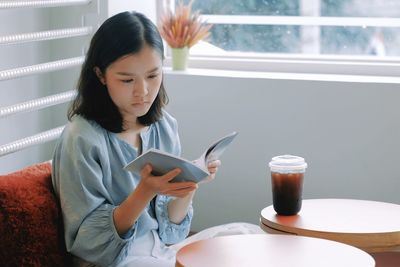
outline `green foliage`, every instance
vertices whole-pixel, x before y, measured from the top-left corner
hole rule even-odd
[[[288,53],[299,52],[299,27],[295,26],[279,26],[245,25],[215,25],[211,30],[212,39],[211,42],[226,50],[231,51],[267,52],[275,53],[276,52]]]
[[[223,49],[230,51],[243,51],[260,52],[283,53],[302,53],[301,48],[301,26],[271,25],[214,25],[211,30],[211,35],[208,39],[209,42]],[[390,54],[399,54],[398,49],[399,36],[400,30],[396,28],[379,29],[369,27],[365,28],[361,27],[334,27],[324,26],[320,28],[320,42],[321,54],[365,54],[372,37],[377,31],[383,32],[386,49]],[[277,16],[296,16],[300,15],[300,6],[301,0],[194,0],[193,5],[193,10],[198,10],[203,14],[232,15],[254,15]],[[341,17],[346,16],[366,16],[370,14],[374,14],[374,10],[368,10],[368,2],[364,5],[362,2],[353,0],[320,0],[320,16],[327,16]],[[191,0],[183,0],[187,3]]]
[[[224,49],[228,50],[260,52],[298,52],[299,27],[295,26],[273,26],[251,25],[215,25],[211,30],[210,42]],[[198,10],[203,14],[238,15],[242,15],[295,16],[299,14],[299,0],[289,0],[285,1],[277,0],[231,0],[227,1],[215,0],[198,0],[193,2],[193,10]]]
[[[198,0],[193,2],[193,8],[200,10],[202,14],[210,14],[233,15],[298,15],[299,5],[299,0],[288,0],[284,1],[280,0],[232,0],[225,1],[217,0]]]
[[[321,16],[343,16],[352,15],[350,14],[346,14],[346,10],[343,9],[343,6],[348,3],[352,1],[350,0],[322,0],[320,4],[321,10]]]

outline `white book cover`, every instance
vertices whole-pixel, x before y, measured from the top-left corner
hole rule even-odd
[[[173,182],[192,181],[197,183],[209,175],[208,169],[207,168],[208,162],[219,159],[225,150],[237,135],[237,132],[233,132],[216,141],[211,145],[207,149],[197,160],[191,161],[157,149],[151,149],[145,152],[129,163],[123,169],[139,174],[140,172],[147,163],[151,164],[153,169],[153,175],[162,175],[176,168],[181,168],[181,173],[172,180]]]

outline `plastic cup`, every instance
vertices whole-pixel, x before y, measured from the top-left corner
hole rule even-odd
[[[291,155],[282,155],[280,156],[273,157],[269,164],[271,175],[271,179],[273,202],[274,210],[280,215],[295,215],[301,210],[302,202],[302,195],[304,175],[308,164],[305,162],[304,158]]]

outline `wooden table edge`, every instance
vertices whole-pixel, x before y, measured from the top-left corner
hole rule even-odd
[[[400,245],[397,245],[400,239],[400,235],[396,238],[392,237],[388,239],[394,239],[391,243],[395,245],[387,244],[380,244],[372,246],[366,246],[362,244],[369,243],[374,243],[367,241],[371,241],[371,235],[359,233],[342,233],[318,231],[312,230],[308,230],[302,231],[302,229],[296,228],[298,230],[291,232],[286,230],[286,228],[280,227],[280,225],[272,223],[268,224],[265,224],[263,218],[260,218],[260,225],[261,229],[268,233],[272,234],[276,234],[295,235],[313,237],[326,239],[335,241],[343,243],[354,246],[363,250],[369,253],[382,252],[400,252]]]

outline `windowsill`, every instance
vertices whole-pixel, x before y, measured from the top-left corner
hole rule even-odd
[[[190,68],[184,71],[175,71],[168,67],[164,67],[164,73],[167,75],[177,75],[175,76],[184,75],[194,76],[215,77],[238,78],[267,79],[290,80],[301,80],[318,81],[341,82],[366,83],[400,84],[400,78],[396,77],[384,76],[351,75],[339,74],[326,74],[298,73],[276,72],[245,71],[212,69]]]
[[[400,77],[400,58],[392,58],[365,56],[340,56],[321,56],[299,55],[271,54],[267,56],[258,54],[245,54],[205,56],[194,55],[190,54],[189,65],[192,68],[205,69],[213,69],[235,71],[258,72],[320,74],[368,76],[376,76],[391,77],[395,78]],[[165,66],[171,66],[171,57],[167,56],[165,60]]]

